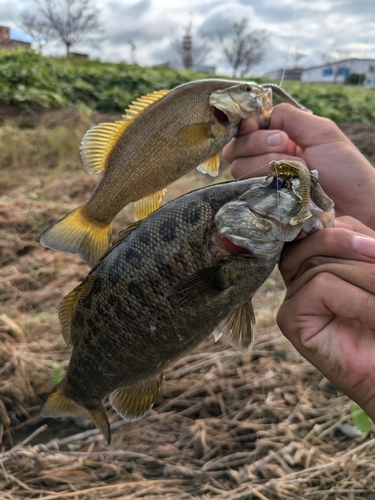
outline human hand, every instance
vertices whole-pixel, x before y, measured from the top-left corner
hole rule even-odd
[[[238,135],[224,148],[223,156],[232,166],[232,174],[234,178],[252,177],[269,174],[269,161],[285,159],[298,161],[319,172],[319,182],[327,194],[335,203],[336,216],[350,215],[375,229],[375,215],[373,205],[375,189],[375,172],[373,167],[359,151],[331,120],[313,115],[297,109],[288,104],[279,104],[273,110],[268,130],[258,130],[254,120],[242,120]]]
[[[313,364],[328,379],[361,407],[375,422],[375,238],[375,232],[353,219],[347,217],[337,220],[336,227],[325,229],[285,246],[280,265],[280,269],[287,286],[286,296],[277,316],[278,325],[283,333],[303,356]]]

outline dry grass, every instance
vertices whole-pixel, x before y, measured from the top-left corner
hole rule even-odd
[[[61,337],[57,316],[57,305],[63,297],[83,279],[88,269],[78,257],[42,249],[37,241],[40,234],[50,221],[58,218],[87,198],[97,180],[82,171],[69,142],[56,155],[54,168],[47,168],[48,162],[36,165],[32,151],[26,149],[31,164],[26,169],[23,156],[19,160],[23,168],[0,162],[5,175],[13,176],[13,187],[4,188],[0,201],[0,417],[0,500],[43,499],[103,500],[108,499],[224,499],[239,500],[316,499],[321,500],[374,499],[375,435],[357,433],[350,420],[350,401],[333,387],[307,362],[301,358],[277,330],[274,317],[283,295],[283,286],[275,271],[256,296],[257,333],[254,350],[243,358],[221,339],[216,344],[212,337],[170,369],[154,407],[141,421],[130,424],[124,422],[108,408],[113,432],[113,441],[110,447],[85,418],[60,420],[46,419],[38,414],[39,407],[55,383],[62,377],[70,354]],[[168,196],[173,197],[210,180],[198,174],[193,173],[172,187]],[[51,142],[39,139],[56,132],[56,127],[48,126],[48,115],[39,130],[28,128],[29,134],[35,133],[33,148],[43,148]],[[74,130],[79,137],[89,123],[87,118],[69,117],[65,129],[77,120]],[[115,232],[131,218],[126,209],[115,224]],[[38,158],[50,158],[39,151]],[[10,158],[9,152],[3,151],[4,158]]]

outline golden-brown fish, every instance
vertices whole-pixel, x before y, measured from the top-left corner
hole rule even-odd
[[[234,136],[242,119],[252,116],[261,127],[267,126],[272,108],[272,89],[297,106],[296,102],[277,87],[267,84],[270,89],[253,83],[241,83],[224,80],[211,79],[191,82],[180,86],[170,91],[158,91],[134,101],[127,111],[122,121],[101,124],[90,129],[83,138],[81,149],[82,160],[89,173],[104,173],[89,200],[64,218],[43,234],[40,241],[45,246],[53,249],[79,254],[90,266],[94,265],[110,244],[112,220],[123,207],[133,201],[135,219],[143,218],[158,207],[168,185],[200,165],[200,170],[217,176],[219,164],[219,152]]]
[[[82,283],[65,298],[60,307],[60,319],[65,340],[74,347],[66,376],[50,395],[40,412],[48,417],[87,414],[110,442],[110,427],[101,401],[108,395],[113,406],[124,418],[132,420],[142,417],[154,403],[167,367],[198,344],[217,328],[235,348],[246,353],[252,345],[254,318],[251,300],[254,293],[269,275],[279,258],[284,242],[293,240],[303,228],[307,232],[331,225],[333,220],[332,204],[326,213],[320,207],[329,200],[323,192],[314,191],[310,202],[311,218],[292,227],[289,220],[298,213],[301,207],[299,178],[284,179],[280,173],[278,178],[259,178],[214,185],[185,195],[167,204],[140,222],[133,224],[103,257]]]

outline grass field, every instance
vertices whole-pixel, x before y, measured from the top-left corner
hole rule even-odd
[[[274,318],[285,289],[276,270],[257,294],[255,301],[257,321],[256,341],[251,353],[242,357],[221,339],[216,344],[212,337],[170,369],[154,407],[142,420],[128,425],[109,409],[114,441],[110,446],[85,418],[53,420],[39,416],[39,406],[63,375],[71,353],[61,336],[56,310],[60,300],[85,277],[89,268],[76,256],[54,252],[41,247],[37,241],[41,233],[49,224],[86,200],[98,179],[86,174],[80,163],[78,147],[85,130],[104,117],[66,109],[37,115],[20,115],[7,107],[9,116],[0,129],[0,500],[40,499],[49,500],[152,499],[229,499],[236,500],[319,499],[326,500],[355,499],[374,499],[375,435],[373,429],[367,434],[359,432],[350,418],[351,403],[294,350],[277,329]],[[352,124],[342,127],[372,160],[374,153],[374,127]],[[170,187],[166,200],[212,181],[199,173],[193,172]],[[131,213],[126,209],[116,218],[115,233],[131,221]],[[229,168],[224,166],[219,180],[229,180]]]

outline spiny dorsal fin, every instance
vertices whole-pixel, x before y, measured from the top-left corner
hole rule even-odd
[[[137,201],[132,203],[133,209],[134,218],[138,220],[144,219],[146,217],[151,213],[158,209],[160,205],[163,196],[166,194],[167,190],[166,188],[162,189],[162,190],[145,197]]]
[[[164,372],[156,378],[129,388],[120,388],[110,395],[110,402],[114,409],[125,419],[130,421],[139,419],[153,406],[162,383],[164,376]]]
[[[150,107],[170,92],[167,90],[161,90],[141,97],[133,102],[126,111],[126,113],[121,121],[103,123],[93,127],[85,134],[81,143],[81,157],[86,169],[91,175],[106,170],[108,157],[121,136],[133,121]]]
[[[220,157],[218,153],[217,153],[202,163],[197,168],[197,170],[204,174],[209,174],[209,175],[214,177],[218,175],[220,163]]]
[[[125,121],[133,121],[135,117],[142,113],[148,108],[160,100],[167,95],[171,91],[167,90],[160,90],[149,94],[142,96],[134,101],[129,106],[125,111],[125,115],[122,116]]]
[[[116,246],[120,243],[136,229],[138,228],[142,221],[136,221],[134,222],[133,222],[128,226],[124,229],[119,232],[117,238],[113,241],[112,246]]]
[[[223,335],[232,346],[243,354],[247,354],[251,350],[254,336],[255,318],[254,312],[251,301],[250,301],[241,307],[232,312],[218,327],[217,330],[223,334]]]

